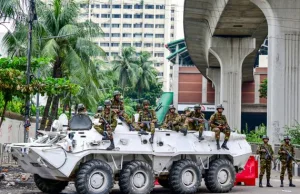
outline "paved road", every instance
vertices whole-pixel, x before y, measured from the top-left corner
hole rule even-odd
[[[260,193],[267,194],[277,194],[292,193],[299,194],[300,192],[300,177],[295,177],[294,182],[295,183],[297,187],[294,188],[288,187],[288,183],[286,179],[285,182],[285,187],[281,188],[280,185],[279,177],[279,173],[273,171],[272,174],[271,184],[275,187],[271,188],[260,188],[256,186],[238,186],[234,187],[230,193],[243,194],[243,193],[252,194],[262,194]],[[35,189],[33,190],[29,190],[25,188],[21,189],[8,188],[6,189],[1,189],[0,192],[2,194],[41,194],[43,193]],[[153,194],[170,194],[169,190],[157,186],[152,193]],[[60,194],[76,194],[73,184],[70,184],[67,190]],[[204,187],[206,186],[202,185],[198,193],[205,194],[211,193]],[[118,190],[118,186],[116,186],[114,190],[113,190],[111,194],[121,194]],[[265,187],[266,182],[265,179],[263,183]]]

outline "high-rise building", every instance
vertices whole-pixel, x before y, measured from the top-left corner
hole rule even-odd
[[[147,51],[151,53],[154,61],[155,61],[154,65],[158,72],[159,80],[163,82],[163,91],[170,91],[170,75],[171,77],[170,62],[165,58],[171,53],[164,46],[175,38],[175,20],[175,5],[171,4],[171,0],[97,0],[83,1],[78,0],[81,9],[80,22],[88,19],[100,25],[104,33],[103,37],[93,39],[106,53],[109,59],[111,59],[120,53],[122,47],[132,46],[136,48],[137,53],[143,51]]]

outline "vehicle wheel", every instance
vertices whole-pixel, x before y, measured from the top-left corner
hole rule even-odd
[[[132,161],[123,168],[120,174],[119,185],[121,192],[125,194],[147,194],[151,192],[153,190],[155,181],[154,174],[154,173],[150,165],[143,161]]]
[[[36,174],[34,174],[34,181],[39,190],[40,190],[45,193],[53,194],[57,194],[64,190],[67,185],[68,185],[68,181],[60,181],[48,179],[43,178]]]
[[[174,193],[183,194],[192,194],[196,193],[198,188],[199,188],[202,177],[200,170],[196,163],[190,160],[181,160],[174,164],[173,165],[169,175],[169,184],[171,188],[171,189]]]
[[[162,187],[167,188],[171,187],[169,185],[168,179],[168,176],[161,176],[158,178],[158,182]]]
[[[111,168],[107,163],[100,160],[90,160],[82,165],[77,174],[77,176],[75,182],[76,191],[80,194],[107,194],[112,189],[114,185],[113,176],[113,172]]]
[[[205,183],[208,190],[214,193],[224,193],[228,192],[233,188],[235,180],[236,173],[234,167],[230,161],[225,159],[217,159],[210,164],[210,168],[208,169],[207,174],[205,177]]]

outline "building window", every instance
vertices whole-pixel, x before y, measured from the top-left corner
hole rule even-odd
[[[120,26],[120,24],[112,24],[112,28],[119,28]]]
[[[123,8],[126,9],[132,9],[132,5],[124,5]]]
[[[131,33],[123,33],[123,37],[131,37]]]
[[[118,56],[120,54],[117,52],[111,52],[111,56]]]
[[[132,24],[123,24],[123,28],[131,28],[132,26]]]
[[[154,56],[157,57],[164,57],[164,53],[155,53]]]
[[[142,45],[142,43],[140,42],[135,42],[134,45],[134,47],[141,47]]]
[[[156,5],[156,9],[165,9],[165,5]]]
[[[105,8],[110,8],[110,5],[108,4],[102,4],[102,6],[100,7]]]
[[[163,64],[159,63],[155,63],[154,65],[155,67],[159,67]]]
[[[174,37],[174,35],[175,34],[171,33],[171,37]]]
[[[96,8],[100,9],[98,8],[100,8],[100,4],[96,4]]]
[[[165,17],[165,15],[156,15],[156,19],[164,19]]]
[[[118,47],[119,45],[119,43],[111,43],[111,46],[114,47]]]
[[[154,5],[152,5],[146,4],[145,7],[145,9],[154,9]]]
[[[164,38],[164,34],[155,34],[155,38]]]
[[[95,8],[95,5],[93,4],[91,4],[91,8]]]
[[[156,23],[155,28],[164,28],[164,24],[157,24]]]
[[[175,10],[173,9],[172,8],[171,13],[175,13]]]
[[[138,38],[138,37],[142,37],[142,33],[134,33],[133,37]]]
[[[121,5],[119,4],[115,4],[117,5],[112,5],[112,8],[119,9],[121,8]]]
[[[147,19],[153,19],[154,17],[154,15],[152,14],[146,14],[145,17]]]
[[[110,37],[120,37],[120,33],[112,33],[112,36]]]
[[[163,76],[163,72],[158,72],[158,76]]]
[[[132,18],[132,14],[123,14],[123,18]]]
[[[137,22],[135,25],[134,23],[134,28],[142,28],[142,23],[138,24]]]
[[[171,29],[174,29],[174,25],[171,25]]]
[[[104,37],[110,37],[109,34],[110,33],[104,33]]]
[[[100,43],[100,46],[103,47],[109,47],[109,43]]]
[[[101,24],[101,27],[104,28],[109,28],[110,26],[110,24],[106,23]]]
[[[123,43],[122,46],[125,47],[130,47],[131,45],[131,43]]]
[[[112,18],[121,18],[121,14],[112,14]]]
[[[174,17],[171,17],[171,21],[174,21]]]
[[[146,43],[145,42],[144,47],[149,47],[147,48],[152,47],[152,43]]]
[[[145,28],[154,28],[154,24],[145,24]]]
[[[80,4],[80,8],[88,8],[88,5],[86,4]]]
[[[139,14],[134,14],[134,18],[143,18],[143,14],[141,13]]]
[[[101,18],[109,18],[111,16],[108,14],[101,14]]]
[[[134,7],[134,9],[143,9],[143,6],[139,4],[135,4]]]
[[[146,38],[152,38],[153,36],[153,34],[149,33],[145,33],[144,36]]]
[[[161,43],[155,43],[155,47],[162,47],[165,46]]]
[[[101,17],[100,16],[100,14],[91,14],[91,16],[93,16],[97,18]]]

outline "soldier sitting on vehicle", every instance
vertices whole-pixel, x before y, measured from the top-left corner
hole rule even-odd
[[[167,114],[164,121],[163,128],[166,128],[177,131],[178,132],[180,131],[183,132],[186,136],[187,130],[182,128],[180,125],[181,118],[179,114],[175,112],[176,108],[175,109],[174,105],[170,105],[169,108],[169,114]]]
[[[100,118],[103,113],[103,107],[102,106],[98,106],[97,111],[97,112],[94,116],[95,119]]]
[[[224,109],[222,105],[223,104],[220,104],[216,106],[217,112],[212,115],[209,122],[212,129],[215,133],[215,137],[217,144],[217,148],[219,151],[220,147],[219,141],[220,137],[220,132],[224,133],[225,135],[225,140],[223,144],[222,143],[222,148],[229,150],[228,146],[227,148],[227,143],[230,137],[231,130],[230,129],[227,122],[226,116],[222,114],[222,113]]]
[[[77,110],[77,114],[82,114],[87,115],[86,109],[84,105],[82,104],[78,104]]]
[[[187,116],[190,114],[190,110],[187,106],[184,110],[184,113],[180,115],[181,117],[180,125],[183,126],[184,126]]]
[[[135,122],[135,117],[136,116],[132,115],[132,120],[131,118],[132,125],[135,130],[139,130],[139,126],[137,122]],[[139,113],[142,109],[141,105],[139,104],[136,105],[136,110],[135,114],[139,114]]]
[[[189,131],[190,130],[194,130],[199,131],[199,134],[198,139],[201,141],[205,139],[202,136],[203,132],[205,125],[204,127],[205,116],[201,111],[201,106],[198,104],[197,103],[194,107],[194,111],[193,111],[187,115],[187,118],[185,122],[185,127],[187,127]]]
[[[105,100],[105,104],[104,108],[103,115],[100,116],[99,123],[101,123],[101,125],[95,125],[94,128],[103,136],[102,140],[110,140],[111,143],[107,150],[111,150],[115,148],[114,142],[113,139],[113,132],[115,129],[117,125],[117,115],[112,111],[111,110],[111,101],[109,100]]]
[[[143,110],[139,112],[139,121],[138,119],[140,129],[142,133],[142,130],[147,130],[145,131],[151,132],[151,137],[149,140],[152,145],[155,131],[155,124],[157,121],[157,119],[156,114],[154,110],[150,110],[149,107],[150,104],[148,100],[144,100],[143,103]]]

